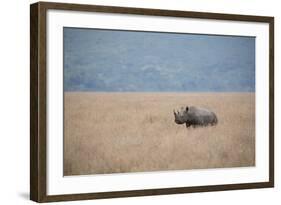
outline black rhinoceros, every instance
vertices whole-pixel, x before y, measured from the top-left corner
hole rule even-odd
[[[185,123],[187,128],[188,127],[193,126],[193,127],[200,126],[215,125],[219,122],[215,113],[207,109],[193,106],[187,107],[189,106],[186,107],[181,107],[181,109],[180,110],[176,112],[174,110],[175,122],[175,123],[179,124],[183,124]]]

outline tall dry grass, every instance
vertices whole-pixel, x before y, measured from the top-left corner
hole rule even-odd
[[[124,172],[134,172],[164,170],[173,170],[251,166],[255,166],[255,93],[106,93],[84,92],[66,92],[64,103],[64,175],[77,175]],[[193,105],[208,108],[217,114],[219,122],[217,126],[197,128],[187,128],[183,125],[178,125],[174,123],[173,109],[187,105]]]

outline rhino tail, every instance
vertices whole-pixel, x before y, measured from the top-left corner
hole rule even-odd
[[[218,124],[218,119],[216,115],[214,113],[214,125]]]

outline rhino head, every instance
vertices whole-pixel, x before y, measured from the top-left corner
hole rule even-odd
[[[188,106],[186,107],[181,107],[179,111],[175,112],[175,111],[174,109],[175,123],[179,124],[183,124],[187,122],[188,120],[188,112],[189,108]]]

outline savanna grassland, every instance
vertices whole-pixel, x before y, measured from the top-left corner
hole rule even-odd
[[[255,93],[106,93],[84,92],[65,92],[64,97],[64,175],[77,175],[111,173],[174,170],[254,166],[255,162]],[[216,113],[219,121],[217,126],[193,128],[187,128],[183,125],[178,125],[174,123],[173,109],[187,105],[191,105],[208,108]]]

